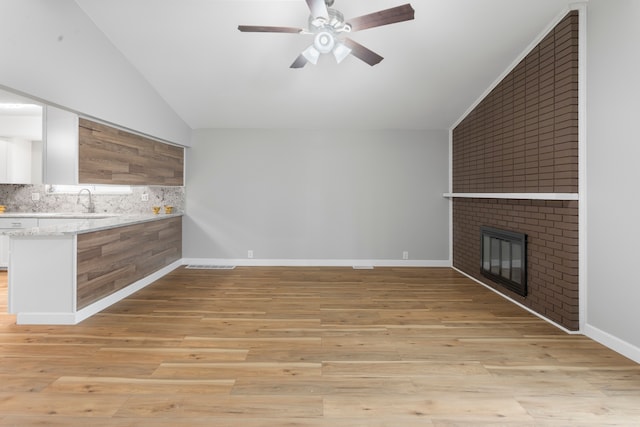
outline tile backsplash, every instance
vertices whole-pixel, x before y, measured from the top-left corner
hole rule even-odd
[[[81,194],[48,193],[46,185],[26,185],[0,184],[0,204],[5,205],[7,212],[23,212],[27,213],[42,212],[81,213],[87,212],[88,198],[86,191]],[[152,213],[152,206],[174,206],[174,212],[184,212],[184,187],[133,186],[131,194],[92,194],[92,200],[94,204],[96,213],[134,214],[139,213]],[[39,193],[39,200],[32,200],[33,193]],[[148,201],[142,201],[144,193],[148,196]],[[78,185],[78,190],[84,187]]]

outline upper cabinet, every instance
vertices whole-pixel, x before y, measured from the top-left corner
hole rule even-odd
[[[43,119],[42,106],[28,99],[0,90],[0,183],[23,184],[37,184],[42,182],[42,160],[43,150],[42,135]]]
[[[73,185],[78,184],[78,166],[79,162],[78,151],[78,116],[74,113],[47,105],[44,112],[45,121],[44,132],[45,141],[44,152],[44,177],[43,181],[48,184],[69,185]]]
[[[184,148],[160,142],[149,138],[85,119],[79,118],[79,143],[78,147],[79,165],[79,182],[95,184],[183,186],[184,180]]]
[[[184,148],[159,141],[114,127],[83,118],[72,112],[48,105],[43,106],[27,98],[0,90],[0,183],[31,184],[47,183],[61,185],[94,184],[184,186]]]

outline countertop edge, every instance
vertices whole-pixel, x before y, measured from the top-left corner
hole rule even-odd
[[[180,217],[185,213],[173,213],[171,214],[124,214],[105,218],[87,219],[80,219],[71,223],[41,227],[33,227],[17,230],[6,230],[0,233],[12,237],[34,237],[57,236],[67,236],[87,233],[155,221]],[[23,218],[35,217],[42,218],[57,218],[54,216],[39,216],[24,214]]]

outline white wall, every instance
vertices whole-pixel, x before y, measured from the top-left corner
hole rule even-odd
[[[189,144],[190,130],[150,85],[97,28],[73,0],[1,0],[0,6],[0,85],[47,102],[143,133],[180,144]]]
[[[587,97],[587,237],[587,316],[585,329],[588,334],[640,362],[640,274],[638,268],[640,261],[640,192],[638,188],[640,181],[640,137],[638,131],[638,121],[640,117],[640,56],[637,51],[640,38],[640,0],[590,0],[588,4]]]
[[[448,189],[448,131],[335,131],[273,130],[196,130],[187,159],[187,215],[184,222],[184,253],[185,258],[246,260],[248,250],[253,250],[256,259],[279,260],[301,260],[301,264],[323,260],[401,260],[403,251],[409,251],[408,264],[423,265],[435,261],[448,266],[448,202],[441,196]]]

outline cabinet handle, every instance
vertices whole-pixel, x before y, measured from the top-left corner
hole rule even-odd
[[[20,222],[12,222],[11,224],[12,228],[22,228],[22,223]]]

